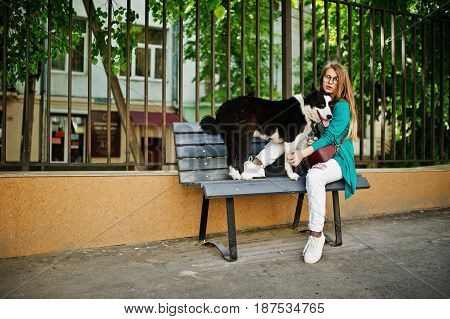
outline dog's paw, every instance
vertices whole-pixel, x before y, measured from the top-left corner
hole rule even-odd
[[[288,174],[288,176],[291,180],[298,181],[300,177],[297,173],[290,173],[292,174]]]
[[[229,166],[229,176],[230,176],[235,180],[241,180],[241,176],[238,170],[237,170],[231,166]]]
[[[253,179],[253,175],[245,172],[241,174],[242,181],[243,180],[251,180]]]

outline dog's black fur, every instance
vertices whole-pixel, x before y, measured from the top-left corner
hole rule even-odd
[[[247,159],[253,135],[258,136],[280,143],[294,143],[300,134],[311,129],[306,127],[313,122],[318,122],[322,119],[316,115],[320,113],[314,109],[325,109],[328,105],[325,94],[314,89],[308,96],[304,97],[300,95],[283,100],[278,101],[274,101],[253,97],[238,97],[227,101],[220,106],[216,113],[216,117],[206,116],[201,120],[200,125],[205,132],[211,134],[220,134],[223,138],[227,146],[228,158],[227,162],[228,166],[237,169],[242,173],[243,171],[243,163]],[[304,106],[302,107],[299,101],[302,97]],[[331,120],[331,113],[326,116]]]

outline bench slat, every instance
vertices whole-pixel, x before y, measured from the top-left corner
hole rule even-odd
[[[202,133],[195,134],[188,133],[184,134],[175,134],[175,146],[190,145],[195,145],[216,144],[224,144],[224,141],[220,135],[213,135]],[[266,145],[267,141],[257,137],[253,137],[252,142],[253,143]]]
[[[180,183],[189,185],[191,186],[200,187],[203,182],[214,181],[219,181],[223,182],[227,180],[227,179],[231,179],[228,174],[230,170],[226,169],[217,169],[219,170],[185,171],[179,172]]]
[[[178,134],[176,135],[175,136],[175,144],[176,146],[183,145],[214,144],[224,144],[224,142],[221,136],[220,135],[198,134]]]
[[[176,153],[177,159],[188,158],[216,157],[223,157],[227,155],[226,148],[225,144],[218,144],[214,145],[207,145],[197,146],[193,145],[189,146],[176,146]],[[256,155],[263,149],[265,145],[260,143],[252,143],[249,153],[251,155]]]
[[[304,176],[298,181],[293,181],[286,177],[276,177],[257,180],[245,181],[235,181],[233,180],[217,182],[207,182],[202,184],[204,191],[205,198],[214,198],[233,197],[257,195],[270,195],[292,193],[306,193],[306,180]],[[337,191],[344,190],[344,180],[336,181],[325,186],[327,191]],[[371,187],[365,177],[359,175],[357,181],[357,189],[365,189]]]
[[[223,169],[227,168],[227,159],[224,157],[217,157],[213,158],[190,158],[180,159],[178,162],[178,170],[181,171],[205,170],[216,169]]]
[[[203,133],[203,131],[200,126],[198,122],[194,123],[182,122],[175,122],[177,123],[173,123],[173,131],[175,134],[178,133]]]
[[[212,183],[207,182],[202,184],[206,198],[215,198],[232,197],[256,195],[265,195],[263,194],[271,195],[291,193],[298,193],[305,189],[305,180],[301,179],[298,181],[292,181],[287,178],[275,178],[266,178],[257,180],[243,181],[237,181],[231,180]]]
[[[202,146],[176,146],[176,153],[178,159],[190,157],[190,158],[213,157],[222,157],[226,155],[226,149],[225,145],[206,145]]]

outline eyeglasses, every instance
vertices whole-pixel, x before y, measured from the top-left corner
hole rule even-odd
[[[327,74],[326,73],[323,77],[324,82],[326,82],[330,84],[337,84],[338,80],[338,77],[333,77]]]

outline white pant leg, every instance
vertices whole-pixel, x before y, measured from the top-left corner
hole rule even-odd
[[[274,142],[269,142],[264,148],[256,157],[258,159],[262,162],[263,166],[264,167],[265,167],[275,162],[284,152],[284,144],[272,143]]]
[[[332,159],[324,163],[320,163],[313,166],[308,172],[306,179],[306,187],[308,195],[309,207],[309,222],[308,227],[311,231],[320,232],[323,230],[325,220],[326,200],[325,184],[333,182],[342,179],[343,175],[340,167],[336,160]]]

